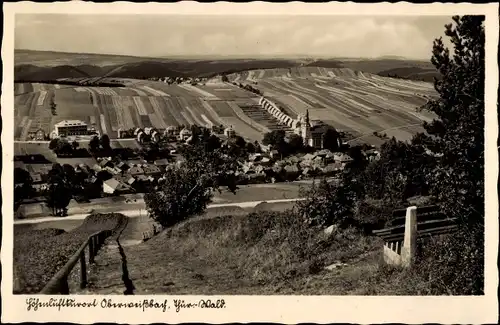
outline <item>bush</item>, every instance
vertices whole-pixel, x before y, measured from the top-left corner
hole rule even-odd
[[[411,278],[420,284],[414,289],[410,287],[405,288],[410,294],[445,295],[480,295],[484,294],[484,279],[483,275],[484,263],[484,235],[482,231],[478,229],[470,231],[462,230],[454,234],[435,239],[427,243],[422,243],[415,264],[405,275],[405,279]]]

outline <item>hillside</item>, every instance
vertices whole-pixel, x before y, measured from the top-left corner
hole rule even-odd
[[[189,59],[146,58],[108,55],[64,53],[36,51],[16,50],[15,55],[15,80],[22,81],[45,81],[63,78],[88,77],[109,77],[143,79],[157,77],[211,77],[221,74],[263,69],[293,68],[301,66],[328,68],[346,68],[356,71],[421,81],[432,81],[437,72],[429,62],[390,58],[372,59],[320,59],[316,60],[290,59],[205,59],[198,60]]]
[[[230,82],[225,84],[218,78],[213,78],[204,83],[193,85],[186,83],[169,85],[163,82],[132,79],[102,78],[103,86],[72,85],[52,83],[15,83],[15,139],[26,140],[30,133],[42,128],[47,135],[56,123],[65,119],[79,119],[95,125],[96,129],[116,139],[118,129],[129,129],[135,127],[152,127],[163,129],[171,125],[222,125],[234,127],[239,134],[252,141],[260,141],[265,133],[271,130],[288,128],[259,105],[260,95],[240,88],[239,84],[250,84],[277,105],[293,119],[308,110],[312,120],[320,120],[365,142],[377,145],[383,142],[374,132],[406,140],[421,129],[422,121],[428,121],[433,118],[424,112],[416,112],[416,108],[422,106],[435,94],[432,84],[407,80],[382,77],[345,68],[327,68],[306,66],[289,68],[248,70],[227,75]],[[57,115],[52,115],[49,108],[52,97],[57,106]],[[123,86],[116,87],[104,86],[110,80],[122,82]],[[109,73],[126,75],[126,70],[116,70]]]

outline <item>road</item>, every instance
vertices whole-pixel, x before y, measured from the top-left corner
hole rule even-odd
[[[232,203],[218,204],[214,204],[208,205],[208,209],[212,208],[227,207],[253,208],[262,203],[273,203],[294,202],[304,200],[304,198],[295,198],[293,199],[282,199],[262,201],[252,201]],[[29,219],[15,220],[13,225],[26,224],[30,224],[47,222],[54,221],[77,220],[82,220],[86,218],[89,214],[76,214],[71,216],[63,217],[45,217]],[[146,214],[146,209],[136,209],[134,210],[127,210],[115,211],[115,213],[119,213],[124,215],[130,218],[139,217]]]

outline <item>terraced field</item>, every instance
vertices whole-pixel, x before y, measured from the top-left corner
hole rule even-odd
[[[278,69],[251,71],[228,75],[228,80],[239,83],[250,83],[255,88],[259,89],[265,96],[286,110],[292,118],[308,109],[312,120],[322,120],[342,131],[347,131],[360,140],[375,144],[380,144],[381,140],[372,135],[374,131],[405,140],[409,139],[415,132],[422,131],[420,126],[423,121],[430,121],[434,117],[429,113],[425,112],[417,113],[416,108],[425,104],[429,98],[437,96],[431,83],[388,78],[367,73],[357,72],[345,68],[331,69],[312,67],[301,67],[289,69]]]
[[[252,140],[260,140],[262,136],[260,128],[248,124],[255,124],[244,115],[246,122],[239,118],[241,112],[235,112],[235,101],[253,103],[258,102],[258,97],[229,84],[213,83],[207,86],[177,85],[168,85],[158,82],[137,81],[126,87],[83,87],[46,84],[16,84],[15,88],[16,102],[15,108],[16,114],[16,124],[15,139],[25,140],[29,131],[35,126],[43,129],[47,134],[52,130],[55,123],[67,119],[79,119],[93,125],[102,133],[106,133],[112,138],[116,138],[118,129],[128,129],[134,127],[152,127],[163,129],[171,125],[231,125],[239,129],[242,136]],[[52,116],[50,110],[49,99],[52,95],[57,106],[57,116]]]
[[[65,119],[80,119],[94,125],[101,133],[105,133],[116,139],[118,130],[134,127],[154,127],[162,129],[170,125],[204,125],[211,124],[233,126],[239,134],[250,140],[261,140],[264,133],[276,129],[284,128],[272,115],[258,106],[259,96],[230,83],[222,83],[215,77],[204,84],[192,85],[188,84],[170,85],[160,82],[126,79],[124,87],[83,87],[33,83],[15,84],[15,139],[26,139],[29,130],[40,128],[49,133],[55,123]],[[423,120],[431,120],[432,116],[426,113],[417,113],[415,109],[435,95],[432,84],[428,83],[388,78],[343,68],[335,69],[312,67],[299,67],[288,69],[255,70],[228,75],[230,82],[249,84],[261,91],[269,99],[282,108],[285,113],[294,118],[308,109],[313,120],[323,120],[340,130],[350,132],[355,137],[370,143],[378,144],[381,140],[371,135],[376,131],[405,140],[410,138],[419,128]],[[52,96],[57,106],[57,116],[52,116],[49,105]]]

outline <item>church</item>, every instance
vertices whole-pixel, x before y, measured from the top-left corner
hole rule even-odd
[[[323,141],[323,135],[330,127],[330,126],[320,121],[313,122],[311,123],[309,116],[309,112],[307,109],[305,114],[300,114],[297,119],[293,121],[292,126],[294,133],[302,137],[304,144],[313,148],[318,149],[323,149],[324,146]]]

